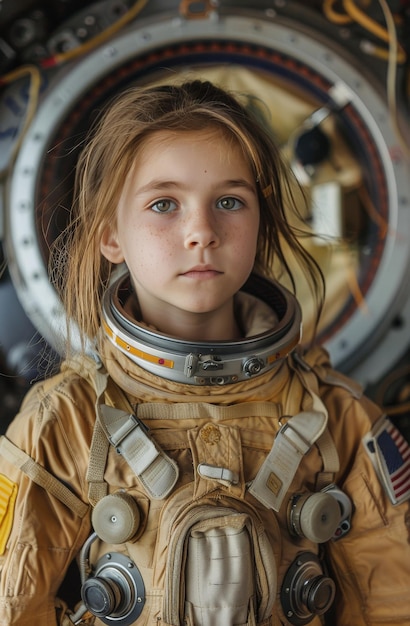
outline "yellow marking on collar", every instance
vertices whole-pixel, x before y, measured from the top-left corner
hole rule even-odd
[[[173,369],[174,365],[174,361],[157,356],[143,351],[136,348],[132,346],[128,343],[115,334],[105,321],[103,321],[104,328],[106,332],[114,342],[118,346],[128,353],[141,359],[148,362],[171,369]]]
[[[7,542],[11,531],[14,515],[14,510],[18,489],[18,485],[10,480],[4,475],[0,474],[0,555],[4,554]]]
[[[281,358],[285,357],[299,342],[300,338],[300,337],[299,333],[294,340],[288,345],[284,348],[283,349],[272,354],[267,357],[267,363],[270,364]]]

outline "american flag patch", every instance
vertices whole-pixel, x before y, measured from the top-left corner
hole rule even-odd
[[[393,504],[399,504],[410,498],[410,445],[404,438],[399,431],[386,416],[377,421],[372,430],[364,439],[364,444],[379,477],[384,485],[389,496]]]

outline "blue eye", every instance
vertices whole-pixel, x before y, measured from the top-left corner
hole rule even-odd
[[[239,200],[237,198],[231,197],[225,197],[220,199],[217,203],[217,207],[222,209],[229,210],[236,210],[242,207],[243,203]]]
[[[168,199],[161,199],[152,204],[150,207],[153,211],[160,213],[166,213],[172,211],[176,208],[176,203]]]

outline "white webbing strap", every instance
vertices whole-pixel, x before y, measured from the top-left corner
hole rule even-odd
[[[326,429],[327,414],[314,410],[302,412],[289,419],[287,423],[279,430],[269,453],[259,470],[249,489],[250,493],[265,506],[279,512],[282,503],[297,471],[301,460]]]
[[[322,471],[318,473],[316,480],[316,488],[320,490],[334,481],[336,475],[340,468],[339,456],[331,434],[326,427],[323,432],[316,442],[318,448],[322,459],[323,465]],[[312,407],[327,414],[327,410],[319,396],[319,387],[317,373],[315,367],[306,361],[301,355],[296,352],[290,361],[291,365],[298,377],[304,388],[311,397]],[[327,380],[327,384],[333,384]]]
[[[171,492],[178,478],[178,465],[160,449],[149,435],[145,425],[134,415],[107,405],[100,405],[99,410],[101,422],[110,442],[123,457],[139,479],[147,492],[154,499],[163,499]]]
[[[96,420],[91,445],[87,479],[89,486],[89,500],[93,506],[108,493],[108,486],[104,479],[105,470],[110,442],[124,458],[141,482],[148,494],[154,499],[162,499],[168,495],[176,483],[178,476],[178,467],[155,443],[149,435],[143,423],[132,414],[132,408],[124,393],[113,382],[104,369],[91,360],[82,359],[78,364],[74,360],[69,363],[91,382],[96,392]],[[102,403],[103,396],[114,406],[110,406]],[[122,405],[126,410],[114,408]]]
[[[82,519],[88,510],[88,505],[81,500],[65,485],[22,450],[3,435],[0,439],[0,455],[19,469],[35,483],[50,493]]]

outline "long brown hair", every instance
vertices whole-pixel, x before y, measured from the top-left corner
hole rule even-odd
[[[73,206],[69,226],[55,245],[51,260],[50,274],[63,302],[68,321],[74,321],[84,342],[94,338],[100,328],[102,295],[109,282],[113,268],[100,252],[101,233],[110,224],[115,224],[117,206],[126,178],[145,139],[154,132],[164,130],[186,131],[216,126],[235,139],[249,162],[258,185],[260,209],[260,229],[258,250],[254,270],[269,277],[279,271],[286,274],[295,291],[296,283],[289,261],[289,250],[295,256],[310,285],[319,315],[324,299],[324,278],[316,262],[299,241],[300,230],[290,224],[289,210],[299,213],[294,198],[294,183],[290,169],[283,161],[270,132],[236,97],[207,81],[194,80],[180,85],[132,87],[114,99],[95,125],[77,163]]]

